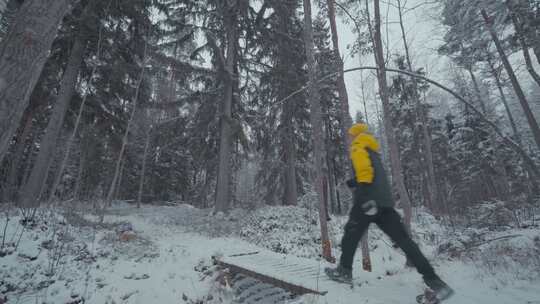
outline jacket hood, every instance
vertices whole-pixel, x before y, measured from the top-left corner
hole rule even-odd
[[[359,134],[367,132],[369,128],[367,124],[361,123],[355,123],[348,131],[349,135],[353,136],[354,137],[358,136]]]

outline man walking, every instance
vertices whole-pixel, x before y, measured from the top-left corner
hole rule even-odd
[[[401,248],[423,278],[427,286],[432,289],[438,299],[443,300],[451,296],[454,292],[447,284],[440,279],[417,245],[408,234],[399,214],[395,211],[391,190],[379,153],[379,145],[374,136],[369,133],[367,125],[359,123],[352,126],[349,131],[352,142],[350,152],[350,156],[354,171],[354,178],[347,182],[348,186],[352,189],[354,201],[345,230],[341,245],[342,253],[338,268],[325,268],[326,274],[333,280],[341,282],[350,282],[352,278],[352,267],[354,255],[359,242],[371,223],[375,223],[386,234]]]

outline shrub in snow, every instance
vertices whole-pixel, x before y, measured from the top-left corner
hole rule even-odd
[[[515,214],[516,210],[520,206],[515,206],[511,202],[497,201],[490,201],[469,207],[463,215],[467,222],[466,224],[479,228],[488,228],[491,230],[503,230],[514,227],[520,226]]]
[[[244,239],[250,242],[269,249],[277,253],[290,254],[302,257],[319,258],[321,245],[319,223],[317,210],[304,208],[296,206],[276,206],[274,207],[264,207],[256,211],[251,214],[241,222],[240,236]],[[336,236],[341,234],[341,228],[343,225],[343,218],[336,217],[334,222],[329,226],[332,240],[340,239]]]

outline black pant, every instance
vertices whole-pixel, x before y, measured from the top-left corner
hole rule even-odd
[[[355,252],[362,237],[368,228],[370,223],[376,223],[381,230],[386,234],[403,250],[407,257],[417,269],[419,273],[423,275],[424,280],[430,280],[438,278],[433,268],[415,243],[408,234],[401,220],[400,215],[396,212],[394,208],[381,208],[377,214],[373,216],[366,215],[361,209],[360,204],[355,204],[350,212],[349,219],[345,227],[345,232],[342,241],[342,253],[340,261],[340,265],[347,269],[352,269],[353,260]]]

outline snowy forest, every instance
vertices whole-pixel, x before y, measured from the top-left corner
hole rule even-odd
[[[536,0],[0,0],[0,303],[76,304],[81,303],[182,303],[186,304],[249,303],[373,303],[540,304],[540,3]],[[456,294],[440,299],[413,257],[382,223],[380,204],[377,215],[361,214],[373,220],[369,232],[360,233],[350,282],[343,284],[327,277],[329,267],[343,266],[342,252],[359,202],[359,189],[373,189],[362,182],[355,161],[355,126],[366,126],[363,132],[376,140],[383,170],[376,167],[372,151],[365,148],[376,179],[385,172],[406,239],[412,241]]]

